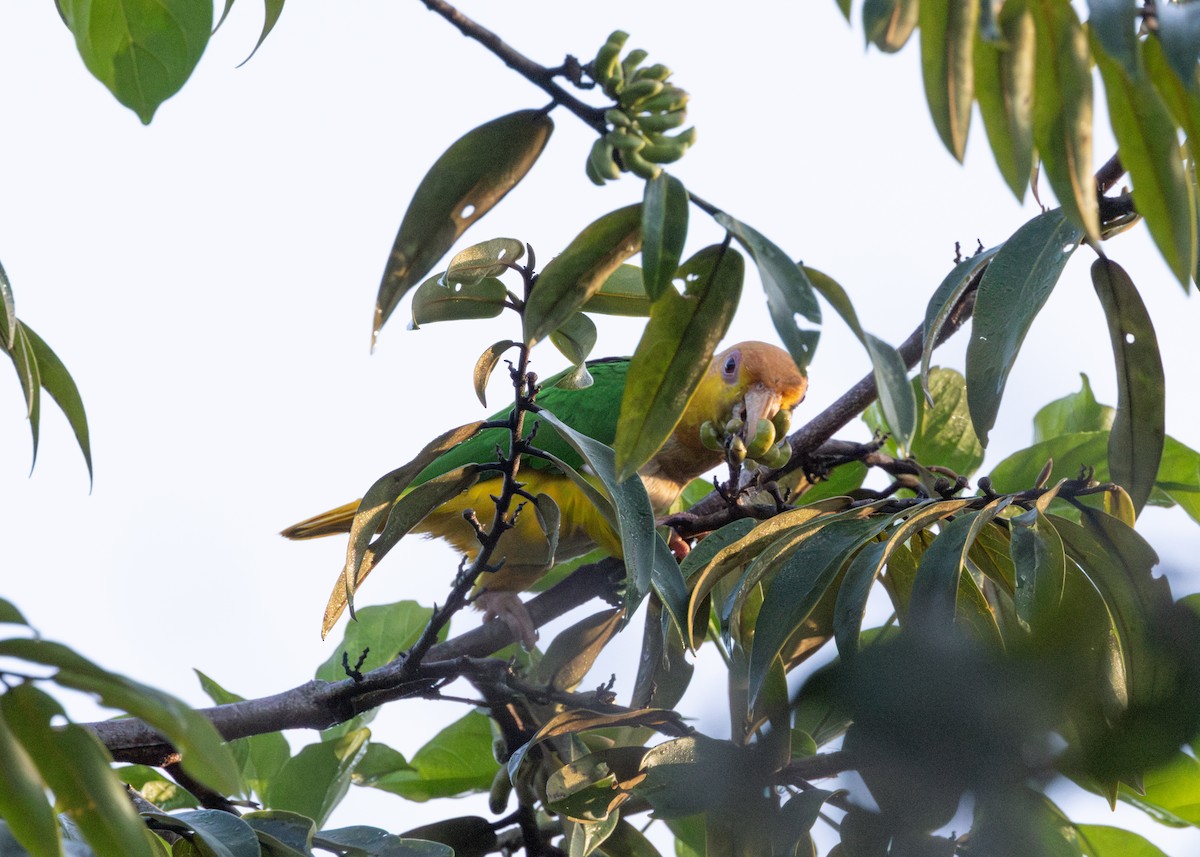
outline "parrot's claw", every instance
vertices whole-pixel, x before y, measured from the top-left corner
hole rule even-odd
[[[535,647],[539,636],[525,605],[515,592],[503,591],[484,591],[475,598],[474,605],[484,612],[484,621],[498,619],[504,622],[526,651],[532,651]]]
[[[690,553],[691,548],[688,542],[672,529],[668,541],[668,545],[676,560],[680,562]]]

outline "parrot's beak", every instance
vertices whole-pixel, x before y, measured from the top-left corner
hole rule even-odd
[[[743,441],[749,444],[756,434],[760,420],[765,419],[771,421],[780,409],[782,402],[781,395],[760,383],[754,383],[743,398],[744,413],[744,424],[740,432]]]

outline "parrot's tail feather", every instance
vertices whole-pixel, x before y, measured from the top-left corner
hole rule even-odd
[[[281,535],[289,539],[300,540],[348,533],[360,502],[356,500],[352,502],[301,521],[282,530]]]

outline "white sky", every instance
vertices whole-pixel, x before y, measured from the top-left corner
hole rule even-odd
[[[373,299],[396,228],[423,171],[463,131],[512,109],[543,106],[548,99],[416,2],[291,3],[257,56],[239,70],[261,27],[260,6],[243,1],[215,37],[192,80],[144,127],[87,73],[52,5],[25,0],[0,6],[0,111],[5,127],[0,172],[0,257],[13,283],[18,314],[57,351],[81,388],[91,427],[97,479],[90,496],[83,464],[62,415],[46,404],[38,466],[29,479],[29,435],[15,373],[0,369],[0,589],[44,632],[110,667],[205,705],[192,666],[246,696],[273,693],[304,682],[332,649],[318,638],[319,618],[345,549],[341,540],[291,545],[275,533],[299,518],[351,499],[438,431],[482,415],[470,388],[471,366],[487,344],[516,333],[513,318],[406,331],[405,303],[368,354]],[[861,24],[848,28],[832,1],[718,3],[613,1],[589,5],[514,0],[506,4],[464,3],[462,8],[534,58],[552,66],[570,51],[587,61],[612,29],[624,28],[689,90],[700,142],[674,170],[688,186],[843,283],[868,330],[897,344],[921,321],[928,296],[951,266],[954,242],[998,244],[1037,210],[1014,201],[994,167],[978,120],[963,168],[941,148],[924,104],[915,42],[894,58],[862,50]],[[1076,389],[1086,371],[1101,402],[1116,402],[1107,331],[1087,274],[1092,254],[1084,249],[1034,326],[1012,375],[985,469],[1029,442],[1035,408]],[[526,181],[467,235],[463,244],[503,235],[531,242],[544,263],[597,215],[640,198],[642,182],[630,177],[598,190],[583,175],[591,131],[560,110],[550,147]],[[1140,226],[1108,247],[1139,285],[1158,328],[1168,379],[1168,431],[1200,449],[1191,362],[1197,307],[1171,278]],[[440,545],[415,540],[391,556],[359,603],[441,599],[455,561]],[[830,311],[802,414],[818,412],[869,368],[860,348]],[[1200,588],[1189,561],[1200,551],[1200,530],[1179,511],[1150,510],[1142,523],[1180,595]],[[472,804],[424,807],[355,790],[330,824],[372,823],[399,830],[430,818],[479,810]],[[409,755],[460,708],[405,706],[376,721],[376,736]],[[710,731],[725,729],[720,675],[713,670],[682,704]],[[776,338],[753,280],[728,339]],[[636,322],[602,319],[596,355],[630,353],[639,330]],[[1174,854],[1193,853],[1200,835],[1152,827],[1152,836]],[[719,230],[694,210],[691,251],[720,238]],[[628,689],[634,677],[616,655],[597,671]],[[966,337],[960,334],[937,360],[961,369]],[[543,376],[563,364],[547,345],[534,354]],[[1124,825],[1126,820],[1091,802],[1093,820]],[[1101,121],[1095,159],[1113,151]]]

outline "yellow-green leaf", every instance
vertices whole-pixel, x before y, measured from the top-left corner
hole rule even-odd
[[[642,249],[644,289],[652,301],[656,300],[669,288],[679,266],[687,235],[689,197],[681,181],[664,171],[657,177],[646,182],[642,213],[643,248]]]
[[[965,151],[974,95],[974,69],[973,54],[980,7],[978,0],[921,0],[919,12],[922,69],[926,96],[935,127],[945,146],[957,160],[962,161]]]
[[[994,42],[977,37],[974,56],[975,92],[986,133],[998,168],[1018,200],[1023,200],[1030,178],[1033,160],[1033,120],[1035,48],[1035,26],[1025,0],[1007,0],[996,19],[1001,39]]]

